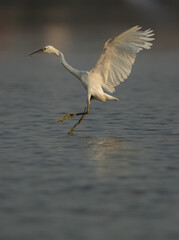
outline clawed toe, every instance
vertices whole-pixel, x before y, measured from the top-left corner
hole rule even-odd
[[[63,118],[58,120],[57,122],[62,122],[69,118],[73,118],[78,114],[68,114]]]

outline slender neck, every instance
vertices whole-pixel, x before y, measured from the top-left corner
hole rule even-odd
[[[74,68],[67,63],[64,57],[63,52],[62,54],[59,50],[57,54],[56,53],[57,57],[59,57],[61,62],[65,68],[75,76],[80,79],[80,71]]]

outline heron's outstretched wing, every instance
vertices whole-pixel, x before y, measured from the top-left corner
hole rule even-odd
[[[149,42],[155,39],[151,37],[154,35],[153,30],[149,29],[144,31],[140,31],[141,27],[135,26],[116,37],[112,39],[110,39],[106,42],[100,57],[97,62],[95,67],[90,71],[90,74],[101,74],[101,84],[103,88],[110,92],[115,92],[114,86],[115,87],[125,80],[130,75],[131,69],[136,57],[136,53],[137,53],[143,49],[149,49],[153,43]]]

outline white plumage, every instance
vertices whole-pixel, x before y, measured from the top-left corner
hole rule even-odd
[[[63,54],[57,49],[51,46],[47,46],[29,55],[31,56],[37,53],[54,53],[58,57],[59,57],[64,67],[80,80],[87,91],[87,104],[84,112],[75,114],[67,114],[64,118],[59,120],[59,122],[62,122],[68,118],[72,118],[78,115],[83,115],[80,119],[71,130],[69,133],[72,133],[77,125],[81,122],[86,114],[88,114],[89,110],[90,100],[95,99],[101,101],[113,100],[118,101],[118,99],[104,92],[103,89],[104,89],[111,93],[115,91],[115,87],[125,80],[129,76],[136,57],[136,54],[143,49],[149,49],[152,45],[151,41],[155,39],[153,37],[154,35],[153,30],[149,29],[142,31],[140,26],[136,26],[113,38],[108,40],[105,44],[102,52],[97,62],[95,67],[90,71],[81,71],[74,68],[69,65],[66,61]]]
[[[101,76],[101,84],[104,89],[110,92],[115,92],[114,86],[115,87],[125,80],[129,75],[136,57],[136,53],[137,53],[143,49],[149,49],[152,45],[151,41],[155,39],[151,37],[154,35],[153,30],[149,29],[145,31],[139,31],[142,27],[136,26],[126,31],[120,35],[112,39],[110,39],[106,42],[101,55],[94,69],[89,72],[92,74],[97,74]]]

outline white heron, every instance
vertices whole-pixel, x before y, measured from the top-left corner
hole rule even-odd
[[[91,100],[95,99],[104,102],[110,100],[118,101],[119,99],[108,94],[103,91],[103,89],[107,91],[112,93],[115,91],[115,87],[125,80],[129,75],[137,53],[143,49],[149,49],[152,45],[151,41],[154,40],[153,35],[154,35],[153,30],[149,29],[142,31],[140,26],[135,26],[133,27],[114,38],[109,39],[105,44],[101,54],[95,66],[92,70],[88,71],[84,71],[78,70],[69,65],[66,61],[62,52],[52,46],[47,46],[37,51],[28,55],[30,56],[34,55],[38,53],[44,53],[55,54],[60,60],[64,67],[76,77],[80,80],[84,87],[87,91],[87,104],[85,108],[84,112],[79,113],[75,114],[68,114],[57,122],[63,122],[68,118],[72,118],[78,115],[82,115],[80,119],[68,133],[72,133],[78,124],[83,120],[85,115],[89,113],[89,108]]]

